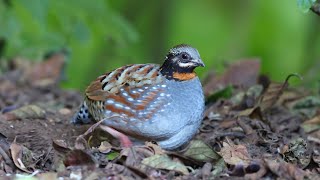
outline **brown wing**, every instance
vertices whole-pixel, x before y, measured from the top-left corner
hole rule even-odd
[[[112,96],[118,93],[122,87],[126,87],[128,90],[144,86],[156,84],[163,82],[163,78],[160,74],[159,70],[159,66],[154,64],[136,64],[134,65],[130,65],[121,67],[99,77],[88,86],[85,92],[88,99],[95,101],[105,101],[110,96]]]

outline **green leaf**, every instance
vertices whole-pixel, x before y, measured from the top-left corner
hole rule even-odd
[[[110,152],[112,153],[108,153],[106,156],[107,159],[111,161],[118,157],[120,154],[119,152]]]
[[[213,169],[212,174],[214,177],[218,177],[221,173],[222,174],[223,171],[226,167],[225,163],[222,157],[214,166],[214,171]]]
[[[299,113],[304,115],[308,117],[309,118],[311,118],[316,115],[318,108],[319,110],[320,104],[320,97],[316,96],[308,96],[301,99],[296,102],[295,103],[291,109],[294,113]]]
[[[166,155],[161,155],[157,154],[159,155],[154,155],[150,157],[143,159],[142,163],[145,165],[155,168],[168,170],[172,170],[178,172],[179,172],[185,175],[189,174],[188,170],[186,167],[186,166],[179,162],[174,161],[171,159]]]
[[[233,92],[233,87],[230,85],[228,86],[223,89],[217,91],[210,95],[209,96],[206,101],[206,103],[211,102],[213,102],[219,99],[220,98],[226,98],[226,99],[231,97]]]
[[[184,154],[186,156],[195,160],[202,162],[210,162],[215,161],[221,158],[221,156],[214,151],[207,145],[202,141],[200,140],[193,140],[190,142],[190,146]]]
[[[297,4],[300,9],[305,13],[309,11],[309,10],[316,1],[317,0],[297,0]]]

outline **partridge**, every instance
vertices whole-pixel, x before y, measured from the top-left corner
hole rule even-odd
[[[98,121],[103,120],[102,124],[106,125],[110,131],[108,132],[118,138],[121,134],[120,140],[125,141],[122,137],[126,135],[130,136],[132,139],[142,141],[156,141],[163,149],[170,150],[174,150],[188,143],[196,133],[203,119],[204,105],[204,97],[202,87],[199,79],[194,71],[196,67],[205,66],[201,59],[198,50],[190,46],[182,44],[174,47],[170,49],[162,65],[152,64],[137,64],[124,66],[100,76],[87,87],[85,91],[85,99],[79,110],[72,119],[72,123],[87,123],[92,119]]]

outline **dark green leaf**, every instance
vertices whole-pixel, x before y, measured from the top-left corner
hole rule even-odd
[[[206,103],[213,102],[219,99],[220,98],[226,98],[226,99],[231,97],[233,92],[233,87],[230,85],[221,90],[217,91],[210,95],[209,96],[206,101]]]

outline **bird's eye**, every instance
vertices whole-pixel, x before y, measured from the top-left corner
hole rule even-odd
[[[188,60],[190,56],[188,54],[184,53],[182,53],[181,56],[182,59],[187,60]]]

